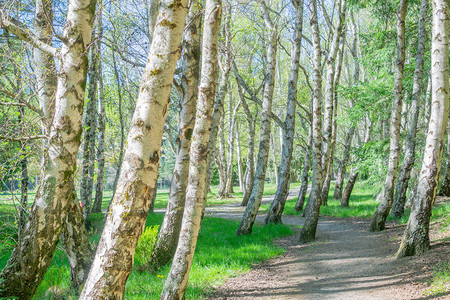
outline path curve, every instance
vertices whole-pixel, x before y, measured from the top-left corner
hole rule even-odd
[[[396,260],[393,256],[397,249],[404,227],[390,223],[385,231],[376,233],[368,233],[369,221],[363,220],[321,217],[319,222],[316,241],[308,244],[298,244],[298,228],[296,235],[279,240],[278,244],[287,250],[285,254],[257,266],[250,272],[241,276],[229,279],[225,285],[219,287],[211,299],[378,299],[429,299],[422,294],[427,287],[426,281],[432,275],[432,266],[441,261],[448,261],[450,257],[450,242],[443,242],[434,246],[426,255],[416,258],[407,258]],[[206,213],[211,216],[235,220],[240,220],[245,208],[234,203],[216,207],[207,208]],[[282,220],[284,224],[298,226],[303,224],[304,218],[297,216],[283,216]],[[266,213],[259,213],[256,222],[262,223]],[[431,299],[450,299],[448,294]],[[298,188],[291,191],[290,198],[294,197],[298,192]],[[273,196],[263,198],[263,203],[272,201]]]

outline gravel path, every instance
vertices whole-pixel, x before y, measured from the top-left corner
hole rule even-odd
[[[287,250],[285,254],[255,267],[252,271],[239,277],[229,279],[225,285],[219,287],[211,299],[430,299],[422,295],[423,291],[428,288],[427,282],[432,274],[432,267],[441,261],[448,261],[450,257],[450,243],[448,239],[434,244],[432,250],[422,256],[397,260],[393,256],[398,248],[398,244],[404,227],[389,223],[385,231],[377,233],[368,233],[369,221],[364,220],[337,219],[321,217],[318,228],[316,241],[308,244],[298,244],[298,234],[278,241],[281,246]],[[237,203],[207,209],[207,215],[239,221],[245,209]],[[283,216],[283,223],[297,226],[303,224],[304,218],[297,216]],[[290,198],[297,196],[298,188],[290,192]],[[449,293],[433,299],[450,299]],[[257,216],[257,222],[262,222],[264,213]],[[270,202],[273,197],[265,197],[263,202]]]

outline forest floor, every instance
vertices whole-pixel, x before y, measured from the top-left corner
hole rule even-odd
[[[286,251],[283,255],[255,266],[249,273],[229,279],[224,285],[217,287],[210,299],[450,299],[450,288],[447,281],[442,290],[433,290],[432,279],[436,267],[443,264],[448,266],[450,258],[450,228],[437,230],[438,226],[432,223],[431,230],[432,249],[422,256],[395,259],[394,255],[398,248],[405,225],[400,225],[390,221],[383,232],[372,233],[368,231],[370,220],[356,218],[348,219],[325,217],[320,218],[315,242],[301,245],[298,241],[299,228],[303,223],[305,218],[297,216],[283,216],[283,223],[296,227],[297,234],[277,241]],[[215,217],[236,220],[241,219],[244,208],[235,203],[207,209],[207,214]],[[437,203],[449,202],[450,198],[439,198]],[[257,222],[262,223],[265,213],[257,216]],[[267,196],[262,202],[270,202],[272,198]],[[291,196],[297,195],[298,189],[293,189]]]

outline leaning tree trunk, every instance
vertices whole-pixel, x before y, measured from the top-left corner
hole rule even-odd
[[[407,227],[406,228],[396,258],[417,255],[425,252],[430,249],[429,229],[431,212],[435,198],[442,159],[442,151],[446,126],[448,121],[449,101],[449,64],[448,60],[449,56],[449,3],[445,0],[433,0],[432,5],[433,10],[432,25],[431,74],[432,80],[432,99],[430,119],[426,141],[425,150],[420,176],[418,181],[416,195],[414,199]]]
[[[326,198],[328,197],[328,190],[326,185],[323,185],[328,173],[333,168],[330,165],[331,157],[332,139],[333,135],[332,131],[333,127],[333,111],[337,109],[334,105],[334,98],[333,100],[335,85],[335,81],[336,59],[344,24],[346,11],[346,1],[340,0],[338,3],[339,7],[338,22],[336,26],[328,55],[326,61],[326,75],[324,107],[323,136],[324,140],[322,158],[322,166],[323,170],[322,187],[325,186],[325,191],[321,191],[321,198],[322,203],[326,204],[326,199],[322,199],[322,195],[326,193]]]
[[[309,141],[306,147],[304,159],[304,164],[301,179],[301,186],[299,192],[299,194],[294,209],[298,212],[303,210],[305,200],[308,188],[308,182],[309,178],[308,174],[311,167],[311,150],[313,143],[311,126],[310,126],[308,138]]]
[[[179,116],[179,130],[177,140],[178,147],[174,170],[171,184],[167,209],[159,232],[157,241],[155,245],[146,268],[156,269],[167,264],[172,259],[177,247],[182,221],[185,204],[186,189],[189,172],[189,164],[191,143],[195,120],[196,108],[198,93],[198,87],[200,60],[200,29],[201,17],[198,13],[202,10],[200,5],[193,5],[191,0],[191,7],[188,14],[186,23],[187,23],[182,44],[183,51],[182,55],[183,69],[181,80],[182,95],[181,106],[181,110]]]
[[[170,90],[177,60],[180,56],[180,45],[186,14],[187,1],[163,0],[161,4],[157,23],[149,52],[148,61],[144,72],[133,118],[128,136],[128,141],[121,173],[116,192],[111,205],[97,249],[91,269],[79,299],[97,299],[101,298],[122,299],[126,281],[132,269],[135,250],[139,238],[145,226],[145,222],[158,175],[159,160],[161,153],[161,144],[166,115],[168,110]]]
[[[359,174],[360,173],[356,172],[351,174],[348,181],[341,199],[341,206],[344,207],[348,207],[349,205],[349,199],[357,178]]]
[[[63,34],[66,41],[60,50],[47,45],[46,50],[56,55],[59,60],[57,92],[56,92],[54,117],[49,132],[47,146],[52,150],[45,153],[42,172],[41,176],[42,180],[22,235],[23,239],[15,248],[6,266],[0,276],[0,297],[17,297],[21,299],[27,299],[31,298],[50,264],[72,203],[69,196],[73,189],[73,183],[76,161],[82,129],[81,124],[87,69],[86,49],[90,42],[95,9],[95,1],[70,1],[66,24]],[[1,26],[14,26],[2,19]]]
[[[393,101],[391,111],[390,144],[390,152],[387,172],[383,190],[381,196],[381,202],[374,215],[370,228],[371,232],[384,230],[386,219],[392,207],[394,192],[394,186],[397,174],[400,150],[400,125],[402,101],[403,83],[403,75],[405,56],[405,19],[408,2],[407,0],[401,0],[398,13],[397,26],[397,57],[394,84]]]
[[[341,70],[342,66],[346,34],[345,33],[345,26],[342,27],[342,32],[340,36],[338,58],[336,66],[336,70],[334,75],[333,92],[333,110],[332,131],[330,143],[330,155],[326,172],[326,176],[323,184],[321,197],[322,199],[322,204],[326,206],[328,201],[328,197],[331,181],[334,159],[336,145],[337,129],[337,110],[338,98],[337,87],[340,81]],[[345,12],[345,8],[344,6],[343,18],[345,19],[346,14]]]
[[[83,206],[83,214],[86,220],[91,211],[91,203],[94,178],[95,152],[96,119],[97,115],[96,107],[98,88],[98,78],[100,75],[98,72],[98,65],[100,57],[100,49],[96,47],[98,43],[93,43],[92,47],[90,47],[91,53],[88,76],[89,81],[86,108],[83,116],[84,120],[83,126],[84,130],[84,138],[82,154],[83,155],[81,181],[80,192],[81,199]],[[96,41],[99,28],[96,28],[93,36],[93,40]]]
[[[411,173],[412,168],[414,164],[415,156],[416,136],[419,112],[419,105],[421,94],[421,86],[423,74],[425,43],[426,34],[425,25],[428,6],[428,0],[422,0],[419,19],[418,30],[418,43],[415,64],[416,64],[415,69],[411,104],[409,110],[408,131],[407,135],[405,155],[399,174],[395,190],[391,215],[393,217],[401,217],[404,213],[404,208],[406,200],[406,193]]]
[[[270,18],[265,2],[261,2],[260,5],[265,23],[268,30],[268,41],[266,57],[266,80],[264,86],[264,91],[261,121],[260,141],[257,165],[254,180],[252,192],[241,222],[237,231],[237,235],[241,235],[250,234],[258,211],[261,203],[263,193],[269,153],[271,125],[272,102],[274,89],[277,41],[277,29]]]
[[[297,97],[297,87],[299,66],[299,62],[301,47],[303,16],[303,0],[296,1],[292,1],[295,7],[295,21],[293,43],[291,50],[291,55],[290,72],[288,84],[288,94],[286,116],[284,123],[281,160],[279,174],[279,181],[277,186],[277,190],[268,213],[265,219],[265,223],[281,223],[281,219],[285,204],[288,195],[290,183],[291,161],[292,157],[295,126],[295,113]]]
[[[218,47],[218,37],[220,26],[222,7],[220,0],[207,0],[205,7],[205,18],[203,31],[202,50],[202,67],[196,118],[191,149],[188,184],[186,192],[186,206],[178,245],[171,268],[166,281],[161,295],[161,299],[184,299],[190,270],[192,263],[202,219],[203,208],[206,200],[205,195],[206,182],[208,167],[207,161],[209,138],[212,122],[214,101],[218,63],[217,53]]]
[[[322,155],[322,124],[321,120],[322,116],[321,106],[322,98],[322,83],[321,60],[320,35],[317,16],[317,4],[316,0],[312,0],[310,3],[312,13],[310,24],[312,28],[313,38],[314,59],[313,60],[313,76],[314,86],[313,90],[312,129],[313,143],[312,152],[313,164],[312,166],[313,170],[312,187],[305,213],[305,222],[300,234],[300,241],[307,242],[314,240],[318,222],[321,202],[321,193],[323,180]]]

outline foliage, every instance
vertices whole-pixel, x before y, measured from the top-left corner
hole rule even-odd
[[[434,274],[431,280],[430,285],[431,287],[424,292],[424,295],[430,297],[435,297],[448,295],[450,291],[450,262],[442,262],[433,268]]]
[[[139,239],[136,249],[135,254],[135,264],[143,264],[147,261],[150,256],[152,252],[157,239],[159,227],[160,226],[156,225],[152,226],[147,226]]]

